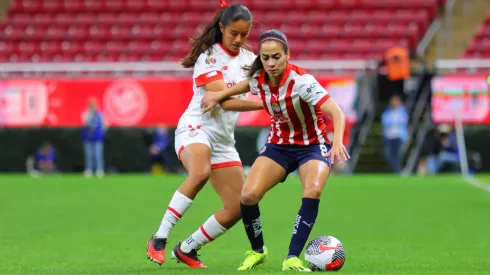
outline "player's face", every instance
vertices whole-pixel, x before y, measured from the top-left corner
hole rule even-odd
[[[233,53],[238,53],[242,45],[247,41],[249,33],[251,27],[251,23],[243,20],[239,20],[235,22],[231,22],[225,27],[220,24],[220,28],[223,35],[223,39],[222,43],[225,48],[229,51]]]
[[[283,74],[286,68],[289,57],[289,51],[285,53],[284,49],[280,43],[275,41],[266,41],[260,45],[260,57],[264,68],[270,77],[278,77]]]

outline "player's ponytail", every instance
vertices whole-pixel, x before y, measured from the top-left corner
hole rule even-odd
[[[259,39],[259,54],[254,61],[251,66],[248,73],[248,78],[252,78],[255,73],[260,70],[263,69],[263,64],[260,58],[260,47],[263,42],[271,40],[275,41],[281,44],[282,48],[283,48],[285,53],[287,53],[289,49],[288,48],[288,42],[286,37],[285,34],[278,30],[268,30],[261,35]]]
[[[191,52],[180,62],[184,68],[193,68],[196,62],[201,53],[207,51],[211,54],[212,47],[215,43],[222,42],[222,33],[220,29],[220,22],[223,27],[227,26],[231,22],[235,22],[239,20],[243,20],[248,22],[252,22],[252,15],[247,7],[239,4],[227,5],[225,1],[220,1],[223,8],[215,14],[213,18],[205,27],[202,34],[199,37],[190,39],[190,43],[192,47]]]

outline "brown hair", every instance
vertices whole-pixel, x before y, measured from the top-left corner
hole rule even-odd
[[[249,10],[245,5],[236,4],[228,6],[228,7],[217,12],[209,23],[205,27],[202,34],[199,37],[190,39],[190,43],[192,47],[191,52],[180,62],[184,68],[193,68],[200,54],[207,50],[210,55],[211,53],[212,47],[215,43],[222,42],[222,35],[219,23],[226,27],[231,22],[235,22],[241,20],[252,22],[252,16]]]

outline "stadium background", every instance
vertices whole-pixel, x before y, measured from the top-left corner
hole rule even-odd
[[[106,169],[123,172],[143,172],[147,167],[138,160],[147,159],[150,128],[161,123],[174,127],[192,95],[190,71],[180,68],[177,62],[189,49],[188,38],[197,34],[220,5],[210,1],[109,0],[105,1],[20,0],[2,2],[3,17],[0,27],[1,124],[0,145],[3,157],[0,171],[20,172],[25,170],[25,159],[45,140],[50,140],[57,150],[61,170],[65,172],[80,172],[83,168],[82,143],[75,142],[79,137],[80,117],[89,98],[95,97],[110,126],[106,140]],[[406,172],[414,172],[424,137],[437,121],[431,121],[432,77],[481,77],[486,80],[488,63],[481,59],[488,55],[487,3],[483,1],[383,1],[371,0],[334,1],[301,1],[286,0],[269,2],[257,1],[240,1],[254,12],[254,28],[250,35],[249,44],[255,50],[259,34],[268,28],[280,28],[289,38],[293,61],[311,71],[334,96],[348,115],[349,125],[349,147],[352,157],[348,172],[389,172],[380,150],[382,143],[380,117],[390,95],[402,89],[410,116],[409,137],[403,150]],[[255,145],[258,126],[267,127],[268,120],[264,113],[243,114],[237,134],[237,146],[246,165],[250,165],[256,155]],[[400,46],[411,50],[412,68],[410,77],[403,81],[388,81],[383,68],[378,69],[378,64],[391,46]],[[481,171],[490,171],[488,146],[473,134],[475,128],[479,134],[487,131],[486,127],[469,127],[466,133],[470,150],[481,151]],[[467,85],[472,79],[464,79],[445,86],[445,90]],[[462,113],[455,106],[437,112]],[[470,121],[474,124],[484,124],[490,120],[485,118]],[[178,161],[174,158],[171,165],[178,166]],[[482,111],[488,113],[488,105]]]
[[[26,160],[44,141],[49,140],[57,150],[59,169],[66,175],[33,179],[20,175],[0,174],[0,264],[0,274],[56,274],[157,273],[158,269],[142,261],[145,238],[152,233],[169,198],[183,176],[111,175],[102,180],[82,178],[84,160],[81,133],[81,114],[90,98],[96,98],[110,126],[105,141],[106,172],[140,173],[148,171],[148,149],[152,128],[162,123],[170,127],[171,134],[192,93],[190,71],[182,69],[176,62],[189,50],[188,37],[195,35],[220,6],[218,0],[0,0],[0,172],[24,173]],[[490,135],[490,109],[487,78],[490,73],[490,5],[487,0],[270,0],[229,1],[248,5],[254,17],[254,25],[249,38],[249,45],[255,50],[260,33],[271,28],[281,29],[289,39],[293,62],[310,70],[341,104],[348,117],[351,159],[346,172],[353,177],[332,176],[321,212],[323,216],[312,235],[331,234],[338,237],[348,249],[345,271],[351,274],[484,274],[490,270],[488,234],[490,201],[487,193],[467,185],[457,176],[423,177],[373,176],[366,173],[390,173],[382,149],[381,114],[393,93],[402,89],[410,116],[409,137],[403,149],[405,173],[415,173],[423,150],[423,142],[440,123],[453,123],[456,116],[463,120],[467,149],[482,155],[475,185],[490,191],[483,173],[490,171],[490,150],[487,139]],[[293,177],[272,193],[264,204],[266,230],[276,229],[276,234],[266,233],[272,250],[286,249],[292,223],[273,213],[290,211],[291,221],[298,206],[299,180]],[[216,273],[226,274],[237,265],[246,247],[242,229],[238,227],[205,250],[209,264],[221,267]],[[261,128],[267,125],[267,118],[259,113],[244,114],[236,131],[237,148],[245,165],[251,165],[256,156],[256,138]],[[390,81],[380,63],[391,46],[403,46],[412,53],[411,75],[402,81]],[[188,235],[220,203],[208,187],[175,234],[175,241]],[[219,260],[230,241],[240,249],[226,252],[226,261]],[[170,265],[173,274],[186,273],[181,267]],[[69,242],[76,246],[78,251],[58,245]],[[170,170],[178,170],[180,163],[174,158]],[[279,263],[282,255],[273,255],[270,261]],[[266,271],[273,273],[275,266],[271,264]],[[35,235],[29,242],[17,241]],[[28,255],[32,265],[22,260]]]

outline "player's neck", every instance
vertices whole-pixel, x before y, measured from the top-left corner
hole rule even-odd
[[[274,77],[269,76],[269,79],[268,84],[272,86],[279,86],[280,84],[280,82],[282,78],[283,74],[278,75],[280,76]]]

